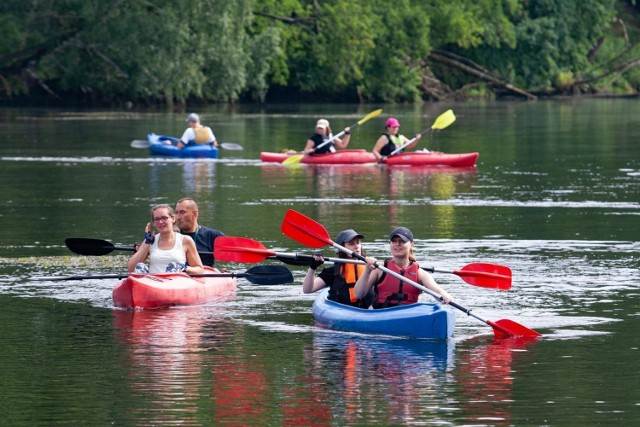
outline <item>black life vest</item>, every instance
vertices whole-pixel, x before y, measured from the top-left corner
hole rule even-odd
[[[346,263],[336,263],[334,266],[334,276],[333,283],[330,285],[328,299],[344,304],[363,308],[367,308],[373,303],[373,294],[362,299],[356,299],[354,291],[355,283],[362,274],[366,266]]]
[[[333,141],[314,151],[314,154],[322,154],[335,152],[337,151]],[[314,148],[319,146],[325,142],[328,138],[322,135],[316,133],[309,138],[314,142]]]
[[[387,133],[382,134],[386,136],[388,141],[386,145],[382,147],[380,151],[380,155],[385,156],[389,155],[398,148],[402,145],[400,137],[397,135],[392,136]]]

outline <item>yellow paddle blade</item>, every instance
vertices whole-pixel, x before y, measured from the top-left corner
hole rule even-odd
[[[305,155],[292,155],[283,161],[282,164],[288,165],[292,164],[296,164],[300,163],[304,156]]]
[[[358,120],[357,125],[361,125],[372,118],[373,118],[381,114],[383,110],[384,109],[379,109],[370,113],[363,118],[359,121]]]
[[[456,118],[452,110],[449,110],[439,116],[438,117],[432,126],[432,129],[439,129],[437,130],[443,129],[451,125],[456,119]]]

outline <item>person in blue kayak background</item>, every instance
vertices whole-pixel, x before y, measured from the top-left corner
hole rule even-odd
[[[344,129],[345,135],[343,139],[337,138],[316,150],[316,147],[318,147],[328,140],[332,138],[333,136],[330,126],[329,121],[325,119],[321,119],[317,121],[315,132],[307,141],[304,151],[304,155],[321,154],[336,152],[339,149],[345,149],[348,145],[350,141],[350,128],[348,127]]]
[[[201,125],[198,113],[190,113],[186,120],[189,126],[184,132],[177,144],[177,148],[181,149],[190,144],[213,144],[216,148],[218,145],[217,140],[210,127]]]
[[[399,134],[400,122],[394,118],[389,118],[386,122],[385,133],[382,134],[376,142],[372,151],[378,162],[383,162],[393,151],[410,141],[403,135]],[[413,148],[421,137],[420,133],[416,135],[416,141],[404,148],[406,149]]]
[[[303,281],[303,293],[310,293],[316,292],[326,287],[329,287],[328,299],[341,303],[362,308],[367,308],[373,303],[373,295],[365,295],[356,299],[353,287],[358,279],[365,270],[365,265],[361,265],[346,263],[336,263],[331,267],[324,268],[317,277],[315,275],[316,269],[325,262],[321,255],[316,254],[311,264]],[[352,229],[340,231],[335,240],[336,243],[349,249],[362,256],[362,249],[361,240],[365,237]],[[339,258],[354,259],[340,251],[338,253]]]
[[[367,267],[357,281],[354,287],[355,297],[362,297],[369,294],[373,288],[375,296],[373,308],[384,308],[402,304],[416,303],[422,291],[377,268],[375,264],[377,259],[370,257],[366,257]],[[390,234],[390,245],[391,258],[384,261],[384,266],[388,269],[405,277],[429,289],[442,296],[445,304],[454,299],[442,288],[436,282],[428,272],[421,269],[415,259],[414,250],[414,238],[412,232],[406,227],[397,227]]]
[[[195,242],[197,249],[200,253],[200,257],[204,265],[213,267],[215,263],[213,254],[216,237],[226,235],[218,230],[199,225],[198,220],[199,213],[197,203],[191,198],[181,198],[177,203],[175,211],[177,220],[177,226],[182,234],[190,236]]]
[[[128,262],[128,272],[145,273],[181,272],[193,274],[203,273],[204,269],[194,242],[191,237],[178,233],[174,230],[175,222],[175,212],[168,204],[158,204],[151,209],[152,222],[159,234],[152,233],[151,223],[147,223],[144,234],[144,239],[139,248],[130,258]],[[148,258],[149,264],[144,264]]]

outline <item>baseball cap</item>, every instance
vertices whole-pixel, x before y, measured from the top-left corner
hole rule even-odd
[[[317,121],[316,128],[321,128],[325,129],[329,128],[329,121],[325,119],[321,119]]]
[[[346,243],[352,240],[357,237],[361,239],[363,239],[365,236],[356,232],[356,231],[352,229],[348,229],[340,232],[337,236],[334,242],[342,246]]]
[[[399,121],[397,119],[393,118],[389,118],[386,122],[386,127],[399,127],[400,125]]]
[[[195,113],[190,113],[187,117],[186,121],[188,122],[192,121],[195,122],[200,122],[199,115]]]
[[[404,242],[413,242],[414,238],[412,233],[408,228],[402,227],[397,227],[391,232],[390,237],[389,239],[392,240],[395,236],[399,236]]]

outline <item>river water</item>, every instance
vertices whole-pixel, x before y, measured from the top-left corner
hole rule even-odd
[[[257,107],[210,107],[199,112],[221,141],[242,144],[243,151],[221,150],[220,160],[175,160],[149,157],[146,150],[130,148],[130,142],[152,132],[180,136],[185,127],[185,113],[0,108],[0,185],[4,198],[0,247],[0,396],[3,425],[567,425],[630,425],[640,416],[639,290],[640,104],[637,100],[573,100],[561,102],[433,104],[420,106],[280,105]],[[463,305],[489,320],[510,319],[544,334],[538,341],[494,340],[491,327],[458,311],[454,338],[446,342],[365,336],[327,331],[315,326],[310,308],[315,296],[300,292],[304,268],[292,267],[295,284],[259,287],[241,279],[236,293],[203,306],[131,312],[114,309],[110,296],[115,280],[37,281],[44,276],[119,274],[126,269],[127,252],[98,257],[75,256],[63,245],[66,237],[94,237],[127,246],[141,239],[150,204],[174,202],[183,196],[192,196],[200,203],[200,222],[235,236],[250,237],[279,252],[311,252],[279,232],[284,212],[294,208],[323,224],[332,236],[349,227],[366,235],[365,251],[381,259],[386,255],[388,231],[397,224],[412,228],[420,264],[451,271],[477,261],[508,265],[514,273],[513,288],[507,292],[470,286],[454,275],[436,273],[435,278]],[[478,167],[468,170],[381,167],[377,166],[295,167],[259,163],[259,152],[302,147],[319,117],[330,119],[335,133],[380,106],[385,113],[354,130],[351,147],[370,149],[390,115],[399,119],[406,136],[428,128],[439,114],[452,107],[458,119],[448,129],[426,136],[418,147],[449,152],[479,151]],[[224,263],[224,268],[244,272],[250,265]]]

